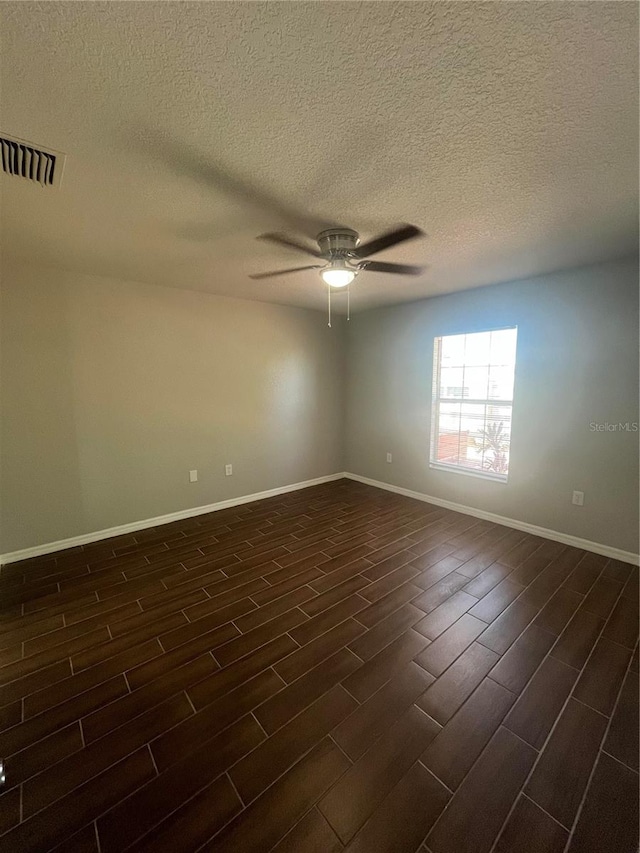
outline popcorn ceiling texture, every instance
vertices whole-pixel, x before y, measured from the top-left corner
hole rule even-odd
[[[261,231],[289,228],[283,217],[184,175],[151,153],[150,137],[189,147],[216,166],[318,221],[339,222],[357,229],[365,238],[401,220],[419,224],[430,237],[387,252],[379,258],[430,265],[423,277],[405,280],[371,273],[359,277],[352,291],[352,311],[522,277],[628,254],[637,249],[638,125],[638,6],[628,2],[412,3],[6,3],[0,4],[2,105],[0,130],[68,153],[63,189],[47,191],[1,174],[3,252],[80,272],[309,307],[323,307],[326,294],[314,271],[256,283],[247,274],[304,263],[302,256],[253,240]]]

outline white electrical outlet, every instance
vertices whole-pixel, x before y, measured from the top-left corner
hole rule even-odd
[[[387,451],[386,458],[387,463],[392,463],[392,453],[388,452]]]
[[[230,477],[233,473],[233,469],[232,464],[226,464],[225,467],[225,475]]]
[[[197,482],[198,478],[198,471],[196,470],[190,470],[189,473],[189,481],[192,483]]]
[[[572,499],[572,504],[579,506],[584,506],[584,492],[580,491],[575,491],[574,489]]]

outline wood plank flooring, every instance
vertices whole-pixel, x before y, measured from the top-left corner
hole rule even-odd
[[[0,755],[5,759],[7,782],[0,796],[0,851],[115,853],[119,851],[258,853],[636,853],[638,837],[638,568],[350,481],[342,480],[8,566],[0,572]]]

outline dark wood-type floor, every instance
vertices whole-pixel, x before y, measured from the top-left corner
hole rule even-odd
[[[7,785],[0,799],[0,851],[218,851],[226,853],[418,853],[635,853],[638,837],[638,570],[626,564],[344,480],[5,567],[0,576],[2,602],[0,692],[0,755],[6,758]]]

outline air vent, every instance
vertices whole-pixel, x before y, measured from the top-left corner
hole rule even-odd
[[[46,150],[21,139],[0,135],[0,145],[2,160],[2,169],[6,174],[22,178],[39,184],[44,187],[59,187],[66,157],[63,153],[50,150]]]

